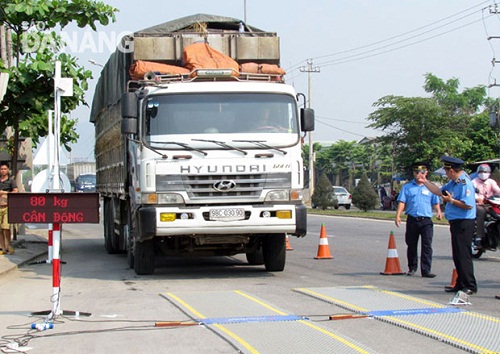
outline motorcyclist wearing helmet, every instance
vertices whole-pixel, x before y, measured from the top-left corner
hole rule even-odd
[[[476,190],[475,196],[477,209],[476,219],[477,227],[476,243],[481,245],[480,239],[484,238],[485,234],[484,227],[485,218],[487,209],[483,201],[495,195],[500,195],[500,188],[495,180],[490,178],[491,172],[491,167],[487,164],[481,164],[477,169],[478,177],[474,178],[472,182]]]

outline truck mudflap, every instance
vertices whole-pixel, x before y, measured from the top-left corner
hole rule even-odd
[[[137,236],[139,241],[148,240],[152,238],[156,235],[156,208],[152,207],[143,207],[138,210],[138,226],[140,231]]]
[[[303,237],[306,235],[307,231],[307,209],[305,205],[301,204],[300,205],[296,205],[295,209],[296,213],[296,230],[294,234],[292,234],[299,237]]]

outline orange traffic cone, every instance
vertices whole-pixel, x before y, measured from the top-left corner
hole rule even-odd
[[[455,267],[452,272],[452,275],[450,285],[444,287],[446,288],[450,288],[450,289],[455,287],[458,276],[456,269]]]
[[[333,257],[330,252],[328,241],[326,233],[325,225],[322,223],[321,227],[319,244],[318,249],[317,256],[313,257],[316,259],[332,259]]]
[[[380,274],[387,275],[400,275],[405,274],[401,269],[395,241],[394,234],[391,230],[388,247],[388,252],[386,262],[385,271]]]
[[[293,250],[293,248],[292,248],[289,240],[289,236],[287,234],[286,236],[286,248],[287,252],[289,250]]]

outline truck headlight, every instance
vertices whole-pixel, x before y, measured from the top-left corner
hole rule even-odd
[[[290,190],[273,190],[268,192],[265,199],[266,202],[285,201],[301,201],[303,198],[302,190],[297,190],[294,189]]]
[[[267,193],[265,200],[266,202],[283,201],[288,201],[289,199],[289,191],[287,190],[272,190]]]
[[[184,199],[180,194],[172,193],[145,193],[141,195],[141,200],[143,204],[182,204],[184,203]]]

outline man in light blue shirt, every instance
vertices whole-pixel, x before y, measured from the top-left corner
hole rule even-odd
[[[421,237],[421,261],[420,268],[422,277],[430,278],[434,278],[435,274],[431,273],[432,255],[433,224],[432,219],[433,214],[432,207],[436,210],[438,219],[442,218],[439,202],[439,198],[434,194],[430,192],[428,188],[424,186],[423,179],[427,176],[428,170],[428,164],[424,162],[419,162],[412,165],[414,179],[403,186],[398,197],[398,205],[396,213],[395,223],[398,228],[401,223],[401,215],[404,209],[407,216],[405,237],[405,241],[407,245],[408,276],[414,275],[418,267],[418,243],[420,235]]]
[[[445,291],[452,292],[462,291],[468,295],[471,295],[477,292],[477,285],[473,267],[471,246],[474,234],[476,213],[475,193],[475,189],[470,179],[462,169],[464,161],[458,158],[447,156],[441,156],[447,177],[451,180],[446,184],[440,188],[425,179],[424,185],[433,193],[442,197],[444,202],[446,202],[445,217],[449,220],[452,243],[452,249],[453,259],[457,273],[456,285],[451,288],[445,288]]]

